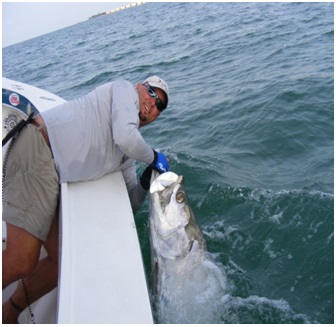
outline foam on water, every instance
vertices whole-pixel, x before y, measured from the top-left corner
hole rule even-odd
[[[312,321],[312,319],[306,315],[295,312],[285,300],[274,300],[256,296],[250,296],[246,298],[236,297],[226,295],[221,299],[222,303],[222,323],[229,323],[233,324],[246,323],[263,323],[272,324],[291,323],[300,324],[319,323],[316,321]]]

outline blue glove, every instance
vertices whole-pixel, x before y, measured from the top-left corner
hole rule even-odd
[[[156,152],[154,149],[154,160],[150,165],[150,167],[161,173],[167,172],[169,169],[169,164],[165,155],[159,152]]]

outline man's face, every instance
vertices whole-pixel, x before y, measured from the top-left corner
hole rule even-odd
[[[152,122],[157,119],[161,112],[157,109],[156,104],[156,99],[151,97],[148,92],[147,87],[140,83],[138,83],[136,87],[137,93],[138,91],[139,101],[139,109],[140,127],[144,126]],[[163,91],[162,90],[158,88],[154,88],[157,94],[161,100],[165,99],[165,95]]]

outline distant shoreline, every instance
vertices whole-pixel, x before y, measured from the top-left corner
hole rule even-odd
[[[93,19],[101,16],[106,15],[120,11],[126,9],[134,7],[146,3],[144,2],[138,2],[130,4],[117,8],[113,9],[112,10],[100,13],[97,14],[90,17],[89,18],[89,19]]]

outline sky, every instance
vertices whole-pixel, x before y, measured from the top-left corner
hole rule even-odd
[[[2,2],[2,48],[11,45],[54,31],[67,27],[86,20],[93,15],[123,6],[138,1],[128,2],[112,2],[107,2]]]

